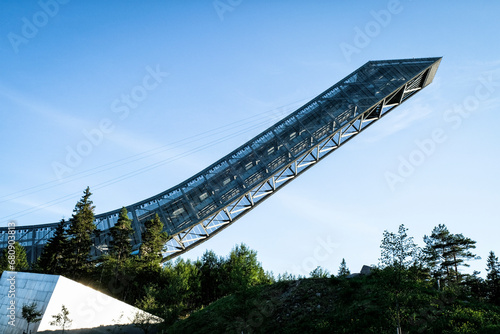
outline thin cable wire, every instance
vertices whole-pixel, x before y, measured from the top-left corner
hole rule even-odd
[[[183,158],[227,140],[241,135],[242,134],[246,133],[258,128],[267,123],[267,120],[242,131],[239,131],[205,144],[197,148],[197,149],[182,153],[176,156],[157,162],[153,164],[128,173],[122,175],[118,177],[101,183],[96,185],[92,186],[92,190],[98,190],[129,178],[138,175],[179,159]],[[17,212],[0,218],[0,220],[9,220],[13,218],[21,217],[40,210],[66,201],[81,193],[77,192],[53,200],[40,205]]]
[[[204,135],[216,132],[219,134],[221,129],[232,127],[229,129],[234,129],[234,125],[240,123],[237,127],[244,125],[248,125],[248,120],[252,119],[295,104],[308,99],[301,99],[286,105],[269,110],[219,127],[188,137],[172,143],[121,159],[99,166],[91,168],[85,171],[78,172],[61,180],[54,180],[50,181],[5,195],[0,196],[0,203],[11,201],[15,199],[21,198],[34,193],[49,189],[93,175],[118,167],[147,158],[148,157],[173,149],[171,145],[180,144],[185,145],[208,138],[210,136],[200,137]],[[17,194],[21,195],[12,198],[12,196]],[[194,140],[194,138],[198,138],[202,138]],[[25,193],[30,190],[32,191]]]

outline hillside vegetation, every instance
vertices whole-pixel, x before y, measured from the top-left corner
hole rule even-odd
[[[166,330],[165,333],[379,333],[395,334],[398,322],[398,305],[402,333],[476,333],[487,334],[500,333],[500,308],[472,295],[469,287],[463,286],[443,291],[436,290],[431,283],[421,279],[406,282],[400,286],[395,281],[395,272],[389,269],[374,270],[370,275],[351,278],[313,278],[279,282],[269,285],[253,287],[241,292],[225,297],[194,313],[186,319],[177,322]]]
[[[372,333],[500,333],[500,262],[492,250],[486,260],[486,279],[480,278],[478,271],[468,275],[462,271],[470,261],[481,260],[473,253],[477,242],[459,233],[451,233],[445,225],[439,225],[423,238],[425,246],[420,249],[407,233],[408,229],[401,225],[397,232],[385,231],[381,237],[379,265],[368,275],[351,276],[344,258],[335,276],[319,266],[310,273],[310,278],[298,277],[285,273],[277,276],[264,271],[255,251],[243,244],[235,246],[226,257],[207,251],[195,261],[181,259],[161,264],[163,246],[170,237],[163,230],[163,223],[157,215],[145,223],[139,252],[132,251],[131,236],[134,232],[126,209],[122,208],[116,224],[110,231],[111,241],[105,254],[98,258],[91,257],[93,237],[101,233],[94,224],[94,206],[87,187],[68,222],[62,220],[54,234],[48,241],[36,263],[29,266],[24,248],[16,242],[10,250],[4,249],[0,257],[0,270],[25,271],[62,275],[85,284],[164,319],[160,326],[149,326],[147,321],[140,326],[145,332],[158,331],[168,333]],[[8,251],[15,252],[15,261],[9,257]]]

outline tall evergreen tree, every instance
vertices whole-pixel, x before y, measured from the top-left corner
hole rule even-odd
[[[124,206],[120,212],[120,214],[117,222],[110,230],[112,240],[110,243],[111,247],[110,251],[110,255],[115,258],[118,262],[122,262],[128,258],[130,254],[132,249],[131,242],[131,236],[134,232],[131,224],[132,220],[128,217],[127,210]]]
[[[449,264],[453,267],[454,277],[455,282],[460,281],[461,277],[459,270],[459,266],[469,267],[470,266],[466,261],[479,259],[481,258],[469,250],[477,248],[475,245],[477,242],[467,237],[464,237],[463,234],[453,234],[451,239],[449,243],[449,249],[447,253],[449,260]]]
[[[443,223],[434,228],[430,236],[424,236],[424,241],[426,244],[424,251],[426,261],[436,278],[445,280],[445,282],[459,282],[461,278],[459,270],[459,266],[464,266],[468,268],[469,264],[465,262],[479,258],[469,250],[476,248],[476,242],[469,238],[465,237],[461,234],[452,234]]]
[[[0,271],[23,271],[28,269],[29,265],[27,259],[26,250],[19,242],[15,242],[12,249],[4,248],[0,257]]]
[[[494,304],[500,305],[500,263],[497,256],[495,256],[494,252],[490,251],[487,261],[487,280],[486,280],[488,287],[488,292],[489,298]]]
[[[71,273],[73,273],[74,277],[78,277],[86,273],[89,268],[89,260],[92,243],[92,237],[96,229],[94,222],[94,211],[95,207],[90,199],[91,193],[88,186],[87,187],[80,201],[78,201],[75,207],[74,212],[70,221],[70,225],[68,230],[69,258],[69,263],[71,267]]]
[[[348,275],[350,275],[350,271],[347,266],[346,263],[345,259],[343,258],[338,271],[338,277],[344,277]]]
[[[223,295],[220,290],[220,286],[222,282],[222,260],[211,250],[207,250],[203,255],[199,263],[201,291],[202,296],[202,304],[207,305],[216,300]]]
[[[41,272],[47,274],[64,274],[66,257],[68,244],[66,229],[65,227],[66,223],[63,218],[58,225],[53,236],[47,242],[44,247],[41,255],[37,261],[36,265],[36,269]]]
[[[142,262],[148,266],[155,266],[159,265],[162,259],[162,250],[165,244],[169,238],[167,233],[162,231],[164,226],[159,217],[157,213],[154,218],[148,221],[144,224],[145,228],[145,231],[142,235],[142,243],[140,247],[140,254]]]
[[[450,277],[451,274],[446,261],[446,253],[448,241],[451,237],[450,233],[444,224],[440,224],[433,229],[430,236],[424,235],[424,241],[426,245],[423,251],[427,265],[435,277],[439,281],[443,278]]]

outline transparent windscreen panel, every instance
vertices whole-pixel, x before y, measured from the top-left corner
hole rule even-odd
[[[340,89],[337,85],[328,90],[327,92],[323,93],[320,97],[320,99],[327,99],[334,98],[338,98],[342,96],[342,93]]]
[[[229,160],[229,164],[233,166],[238,163],[240,159],[252,153],[252,149],[250,145],[245,145],[245,146],[236,151],[235,153],[231,154],[231,156]]]
[[[149,207],[151,206],[140,206],[136,208],[136,213],[138,220],[142,223],[143,223],[148,220],[153,219],[156,213],[158,213],[154,210],[151,210]]]
[[[205,182],[205,179],[203,175],[200,175],[195,178],[190,180],[189,182],[185,184],[181,187],[183,192],[186,194],[190,192],[193,188],[194,189]]]
[[[272,139],[268,141],[267,145],[263,145],[255,149],[256,154],[258,155],[263,164],[265,164],[273,160],[279,155],[282,153],[280,151],[286,150],[283,146],[281,142],[274,134]]]
[[[391,68],[387,67],[388,68],[384,68],[384,70],[387,74],[385,75],[389,76],[390,71],[397,71],[401,73],[404,77],[405,80],[409,80],[414,77],[416,76],[426,68],[418,65],[409,64],[405,64],[403,65]]]
[[[288,151],[282,142],[277,138],[269,145],[269,146],[264,148],[261,157],[263,164],[268,165],[267,169],[268,167],[269,169],[269,164],[276,160],[277,159],[281,159],[281,157],[288,157]]]
[[[252,151],[250,153],[246,155],[242,158],[236,163],[233,166],[237,175],[238,175],[242,178],[240,179],[245,179],[247,175],[248,175],[256,171],[256,170],[261,168],[262,167],[258,165],[259,157],[254,153],[256,152]]]
[[[225,189],[234,186],[236,181],[233,170],[229,166],[221,170],[219,170],[217,174],[210,178],[208,181],[209,188],[216,194]]]
[[[198,208],[200,205],[203,206],[207,205],[209,203],[213,203],[213,194],[212,190],[207,183],[202,183],[193,188],[187,192],[185,194],[188,200],[192,206]]]
[[[281,145],[281,148],[273,155],[273,159],[267,162],[266,165],[266,169],[268,173],[268,174],[273,173],[289,164],[292,160],[288,151],[284,146],[285,145]]]
[[[102,231],[105,230],[110,229],[108,228],[113,227],[117,220],[117,216],[116,214],[113,214],[109,215],[99,215],[99,216],[95,218],[94,223],[97,229]],[[108,220],[108,217],[111,217],[115,217],[115,221],[111,224]]]
[[[244,187],[249,187],[263,179],[265,176],[265,167],[260,161],[259,157],[254,153],[241,160],[237,165],[238,169],[238,174],[243,182]]]
[[[329,127],[333,121],[329,114],[325,112],[323,112],[322,108],[317,108],[315,111],[305,116],[299,120],[305,128],[313,137],[315,141],[321,140],[328,133]]]
[[[182,196],[182,192],[179,188],[172,190],[165,194],[163,194],[160,196],[158,196],[156,200],[158,204],[162,206],[165,205],[174,200],[177,199]]]
[[[276,128],[276,135],[283,144],[288,148],[293,147],[294,144],[301,140],[299,138],[301,130],[301,124],[297,121],[296,117],[292,117],[282,124],[281,124],[279,128]]]
[[[385,70],[388,72],[384,78],[373,82],[376,88],[375,95],[380,99],[391,93],[395,90],[404,85],[405,81],[405,76],[400,73],[394,69],[390,68]]]
[[[217,177],[222,173],[229,168],[229,162],[226,160],[224,160],[219,162],[212,167],[208,169],[208,170],[204,175],[207,180],[209,180],[214,177]]]
[[[189,208],[188,204],[181,198],[170,203],[165,208],[164,212],[171,221],[174,228],[177,229],[185,225],[190,222],[191,222],[191,218],[189,212]]]

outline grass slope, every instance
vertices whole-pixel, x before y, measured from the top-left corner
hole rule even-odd
[[[327,316],[332,310],[333,304],[332,297],[337,287],[329,283],[331,279],[306,279],[297,281],[281,282],[271,285],[254,287],[239,293],[224,297],[201,310],[192,314],[189,318],[178,322],[168,329],[167,333],[303,333],[308,332],[313,333],[330,332],[326,330],[331,327]]]
[[[329,278],[289,281],[249,288],[245,291],[222,298],[205,308],[193,313],[188,318],[178,321],[167,329],[165,333],[338,333],[396,333],[397,315],[396,309],[400,308],[399,317],[401,322],[403,333],[437,333],[441,334],[464,333],[500,333],[500,308],[480,299],[469,297],[462,291],[438,291],[426,281],[418,281],[396,285],[390,276],[380,270],[368,276],[361,276],[350,279]]]

